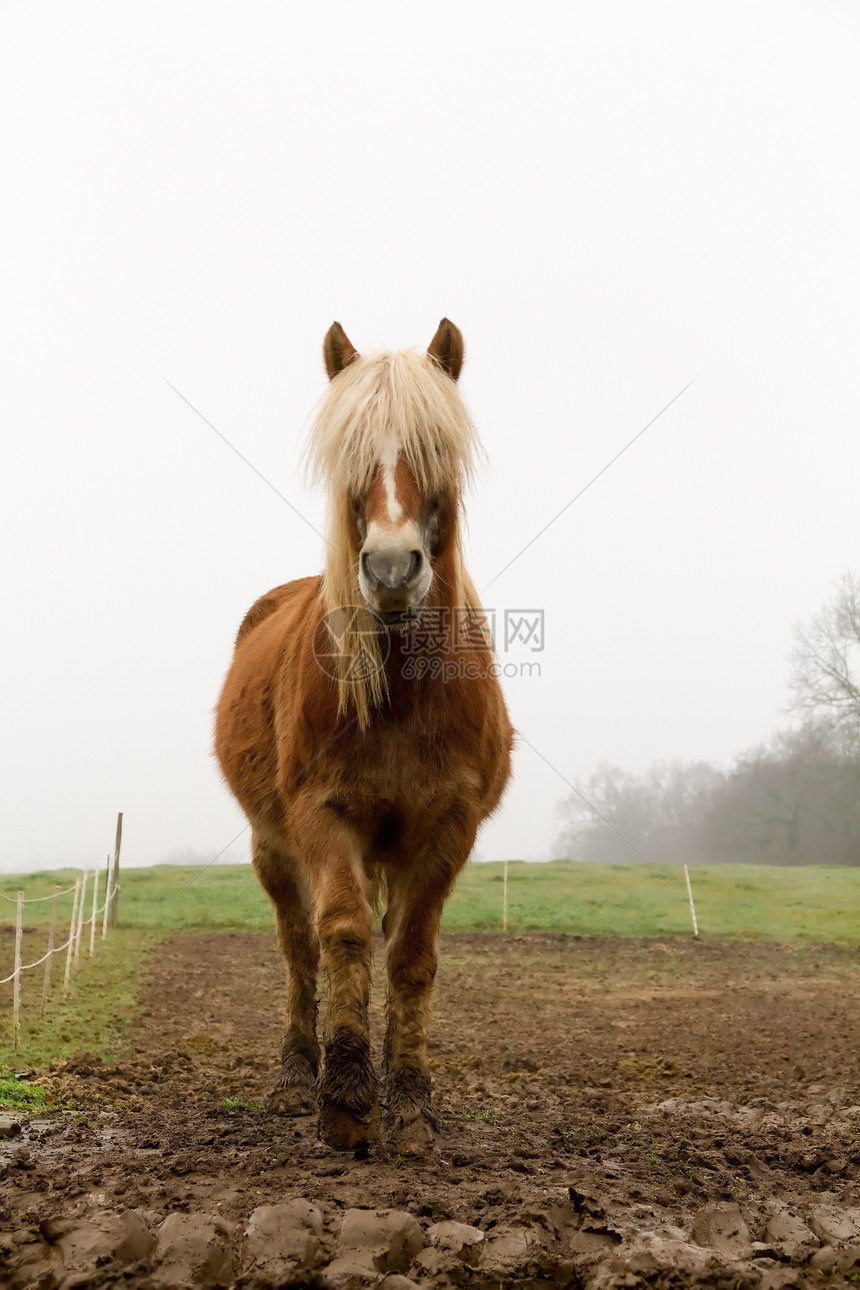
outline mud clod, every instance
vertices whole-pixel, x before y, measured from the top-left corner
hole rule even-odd
[[[158,1228],[156,1285],[167,1287],[190,1285],[215,1285],[232,1280],[233,1263],[231,1226],[218,1217],[202,1214],[188,1214],[176,1213],[169,1216]]]
[[[724,1255],[739,1257],[750,1252],[750,1234],[748,1226],[736,1204],[708,1204],[698,1211],[694,1219],[692,1230],[693,1239],[698,1245],[713,1249]]]
[[[317,1262],[323,1230],[323,1221],[321,1211],[300,1198],[286,1204],[261,1206],[253,1211],[246,1229],[242,1262],[245,1270],[253,1270],[271,1277],[284,1276],[298,1268],[311,1268]]]
[[[0,1114],[0,1139],[10,1139],[21,1133],[21,1123],[18,1119],[5,1115]]]
[[[424,1241],[421,1229],[415,1218],[407,1212],[378,1210],[349,1209],[343,1217],[337,1244],[337,1256],[327,1270],[327,1275],[335,1280],[356,1276],[360,1277],[376,1275],[380,1273],[404,1273],[423,1247]]]
[[[430,1245],[440,1250],[451,1253],[465,1263],[475,1267],[480,1262],[483,1251],[484,1234],[479,1228],[450,1220],[444,1220],[431,1226],[427,1232],[427,1238]]]

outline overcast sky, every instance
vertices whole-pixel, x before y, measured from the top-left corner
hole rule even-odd
[[[443,314],[464,330],[468,357],[461,384],[487,448],[488,463],[469,499],[470,567],[492,610],[544,610],[545,649],[502,654],[509,671],[539,661],[541,673],[505,681],[514,724],[547,762],[523,742],[505,804],[478,840],[482,858],[547,856],[566,784],[607,760],[637,771],[663,757],[728,759],[782,723],[792,624],[816,610],[846,567],[858,565],[858,395],[860,11],[848,3],[711,4],[437,3],[218,4],[3,5],[0,44],[2,175],[3,666],[0,861],[7,872],[36,863],[101,861],[111,845],[116,810],[124,810],[127,860],[151,863],[188,848],[214,856],[244,825],[211,759],[211,713],[245,609],[271,586],[321,569],[319,499],[304,486],[299,457],[308,415],[324,388],[321,337],[336,317],[359,349],[427,344]],[[580,500],[515,560],[546,522],[698,373],[698,379]],[[297,509],[284,504],[161,379],[166,377]],[[246,859],[247,833],[228,854]]]

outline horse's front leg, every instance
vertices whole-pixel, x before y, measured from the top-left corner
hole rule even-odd
[[[275,907],[278,938],[287,966],[287,1028],[282,1049],[280,1074],[269,1097],[269,1107],[277,1113],[288,1115],[305,1115],[313,1112],[320,1053],[316,1030],[317,1014],[316,994],[319,947],[311,922],[310,895],[293,858],[287,850],[277,850],[254,833],[253,840],[253,864],[259,879]]]
[[[450,827],[439,832],[433,851],[409,864],[393,868],[388,875],[389,900],[385,923],[389,985],[384,1062],[385,1066],[386,1135],[400,1152],[416,1154],[432,1148],[436,1120],[432,1109],[427,1044],[432,992],[437,968],[439,927],[444,903],[474,841],[474,830]]]
[[[366,893],[358,843],[341,820],[324,808],[301,812],[297,836],[301,836],[300,863],[313,898],[315,928],[327,981],[327,1004],[323,1030],[323,1067],[319,1087],[319,1134],[328,1145],[343,1151],[367,1147],[378,1136],[378,1082],[371,1059],[368,1011],[371,977],[371,948],[372,910]]]

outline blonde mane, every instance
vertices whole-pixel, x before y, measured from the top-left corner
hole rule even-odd
[[[311,426],[305,453],[311,479],[324,485],[328,496],[328,546],[323,581],[323,600],[329,628],[338,649],[339,670],[338,695],[341,714],[353,706],[362,729],[369,725],[371,710],[382,705],[388,694],[378,625],[366,605],[358,584],[359,552],[356,540],[352,500],[367,494],[379,466],[403,457],[423,495],[449,490],[459,500],[483,451],[470,415],[453,381],[429,355],[412,350],[377,352],[358,357],[333,378]],[[454,585],[449,588],[450,605],[470,609],[484,621],[477,593],[464,566],[459,526],[455,524],[453,557]]]

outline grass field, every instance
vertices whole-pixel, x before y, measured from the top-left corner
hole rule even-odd
[[[72,974],[69,995],[62,996],[63,964],[58,958],[54,961],[50,994],[44,1019],[40,1015],[42,969],[21,974],[21,1043],[17,1052],[11,1044],[11,985],[0,986],[0,1106],[15,1104],[2,1084],[4,1072],[24,1070],[53,1061],[62,1061],[85,1051],[104,1056],[123,1049],[129,1029],[140,1011],[138,996],[142,965],[147,955],[156,952],[161,937],[157,932],[124,927],[111,933],[106,942],[99,944],[91,962],[84,958],[78,971]],[[0,941],[0,971],[5,977],[11,969],[12,936],[4,935]],[[25,962],[30,962],[44,953],[44,946],[36,936],[25,937]],[[26,956],[33,949],[32,959]]]
[[[691,921],[682,869],[668,866],[661,870],[671,887],[645,865],[587,865],[564,861],[539,864],[511,861],[508,867],[508,931],[551,930],[588,935],[649,936],[690,935]],[[777,868],[769,866],[730,865],[692,868],[691,875],[701,936],[708,937],[854,943],[860,941],[860,868],[836,867]],[[233,865],[196,869],[180,866],[128,869],[122,874],[120,913],[123,927],[164,931],[223,928],[262,930],[273,925],[270,906],[250,867]],[[503,864],[468,864],[446,908],[442,927],[447,930],[500,930],[502,926]],[[76,872],[65,870],[0,879],[0,889],[11,895],[20,887],[28,897],[50,893],[55,882],[68,887]],[[26,925],[48,920],[51,902],[26,906]],[[7,925],[14,918],[14,905],[4,904]]]

